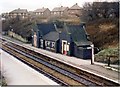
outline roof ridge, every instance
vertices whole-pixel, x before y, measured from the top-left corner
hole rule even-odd
[[[71,7],[68,9],[81,9],[81,8],[77,3],[75,4]]]
[[[52,12],[53,11],[63,11],[69,7],[65,7],[61,6],[62,7],[57,7],[53,8]]]
[[[42,7],[44,8],[39,8],[33,11],[36,12],[43,12],[49,8],[46,8]]]

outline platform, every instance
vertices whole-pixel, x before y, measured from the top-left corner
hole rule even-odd
[[[42,74],[36,71],[30,67],[18,60],[12,56],[5,52],[0,50],[1,55],[2,59],[1,58],[2,62],[2,65],[1,63],[2,69],[2,73],[6,80],[6,82],[8,86],[11,85],[58,85],[58,84]]]
[[[118,83],[119,83],[119,78],[120,72],[116,71],[116,69],[112,68],[114,69],[107,68],[106,66],[107,64],[102,63],[94,62],[94,65],[91,65],[91,60],[84,60],[79,58],[73,57],[68,56],[57,53],[55,53],[42,49],[33,47],[31,44],[25,44],[21,42],[15,40],[8,37],[5,37],[5,38],[10,40],[11,41],[19,43],[19,44],[24,46],[25,47],[33,50],[42,54],[44,54],[48,56],[50,56],[50,57],[63,62],[73,66],[79,68],[88,72],[93,73],[104,78],[106,78]]]

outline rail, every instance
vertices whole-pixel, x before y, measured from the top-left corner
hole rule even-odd
[[[56,82],[58,81],[58,83],[63,85],[89,85],[90,86],[102,85],[102,86],[107,85],[108,86],[108,85],[111,85],[111,86],[118,85],[120,84],[115,83],[106,79],[103,79],[103,78],[94,75],[95,74],[89,73],[85,71],[83,71],[72,66],[70,66],[56,60],[50,58],[50,57],[47,57],[48,56],[42,55],[40,53],[37,53],[31,50],[20,46],[13,43],[8,42],[9,43],[3,44],[3,50],[4,50],[10,53],[16,57],[15,55],[17,53],[17,54],[19,54],[19,55],[21,54],[23,56],[24,55],[25,58],[19,58],[19,57],[17,57],[18,59],[23,61],[24,60],[24,63],[25,63],[25,58],[28,58],[31,59],[31,60],[29,60],[29,62],[28,62],[28,59],[26,59],[27,61],[26,64],[28,64],[28,65],[33,67],[34,66],[37,71],[39,71],[39,69],[40,67],[36,66],[35,63],[37,63],[38,65],[41,64],[45,66],[45,68],[47,67],[47,68],[50,68],[48,70],[51,69],[51,70],[54,70],[54,72],[57,72],[57,74],[56,75],[54,75],[48,71],[47,72],[45,71],[45,69],[42,70],[42,71],[44,71],[44,73],[46,72],[47,73],[49,72],[49,76],[48,76],[49,77],[49,76],[54,76],[54,78],[53,79],[56,78],[56,79],[59,79]],[[63,76],[64,78],[58,78],[57,75],[59,73],[60,75],[62,75],[61,77]],[[34,61],[34,63],[33,62],[31,64],[30,61],[32,60],[32,61]],[[64,80],[68,80],[68,82],[64,81]],[[13,50],[13,52],[10,51]],[[15,54],[13,54],[14,52]],[[72,81],[73,83],[71,83]],[[66,78],[66,79],[63,79]],[[8,50],[9,50],[9,51]],[[15,53],[16,52],[16,53]],[[39,64],[38,64],[39,63]],[[40,69],[41,70],[41,69]],[[53,71],[52,72],[53,72]],[[47,74],[46,75],[47,75]],[[61,80],[60,80],[61,79]],[[63,82],[63,83],[62,82]]]

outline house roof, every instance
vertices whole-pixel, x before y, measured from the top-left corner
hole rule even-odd
[[[44,40],[57,41],[59,38],[59,33],[55,31],[51,31],[53,32],[50,32],[44,36],[43,37]]]
[[[54,24],[52,23],[43,23],[35,25],[38,27],[36,27],[39,32],[40,32],[41,36],[43,36],[52,31],[56,31],[55,28]]]
[[[71,36],[71,38],[75,43],[77,46],[89,45],[93,44],[89,41],[88,41],[87,37],[87,33],[85,29],[83,24],[77,25],[67,25],[69,24],[65,25],[64,26],[62,29],[57,29],[59,28],[56,29],[53,23],[40,23],[42,24],[37,24],[37,28],[39,31],[41,35],[42,37],[43,35],[43,39],[45,39],[55,41],[59,39],[59,30],[61,33],[65,33]]]
[[[27,9],[23,9],[17,8],[19,9],[16,9],[10,12],[11,13],[28,13]]]
[[[62,30],[61,28],[61,32],[64,32],[70,35],[71,35],[72,39],[76,44],[77,46],[84,45],[90,45],[91,43],[91,42],[87,40],[87,33],[84,28],[83,25],[83,24],[79,25],[64,25],[64,27]],[[60,30],[59,30],[59,31],[60,31]]]
[[[81,9],[80,5],[79,7],[77,3],[75,4],[70,8],[68,9],[73,9],[74,10],[75,9],[80,10]]]
[[[78,45],[90,45],[91,42],[87,40],[87,32],[86,32],[83,24],[79,25],[66,25],[66,27],[65,28],[67,33],[71,34],[71,36],[73,40],[76,44],[76,45],[80,46]]]
[[[63,6],[59,7],[55,7],[52,11],[55,12],[60,11],[58,12],[62,11],[66,11],[64,10],[68,9],[68,7],[64,7]]]
[[[43,8],[45,7],[38,9],[37,9],[33,12],[43,12],[47,10],[49,8]]]

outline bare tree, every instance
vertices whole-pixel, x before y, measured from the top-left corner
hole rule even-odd
[[[88,21],[97,20],[103,18],[112,18],[119,17],[119,2],[95,2],[91,3],[86,3],[84,4],[82,14],[83,14],[81,18],[82,18],[83,21]]]

